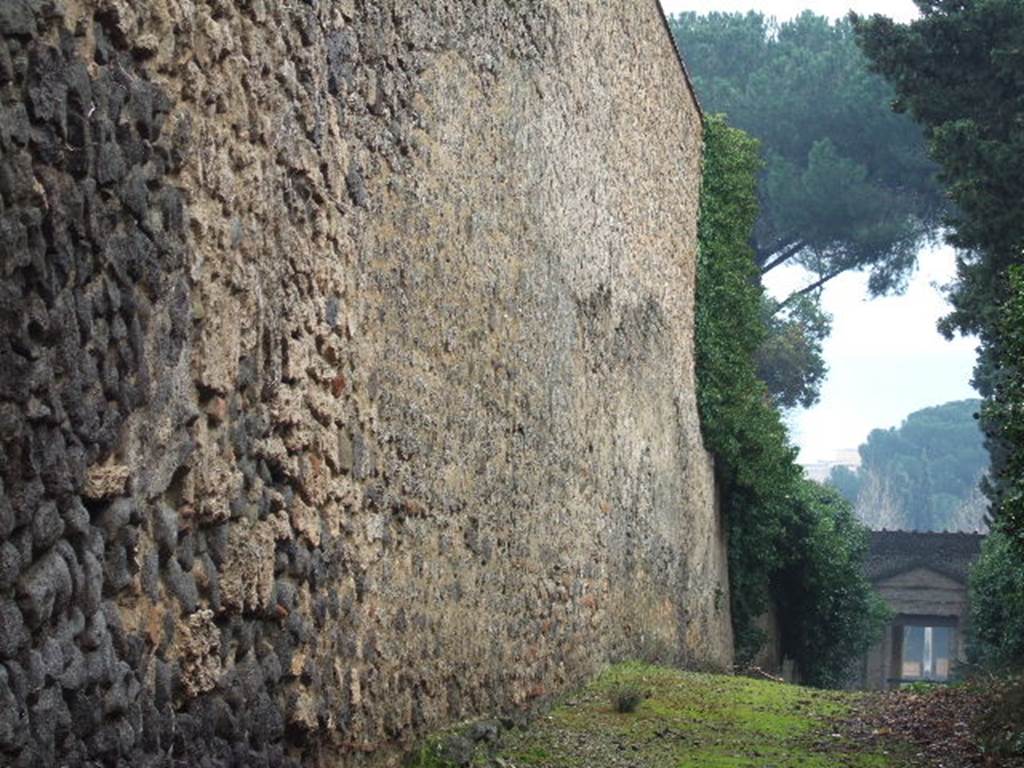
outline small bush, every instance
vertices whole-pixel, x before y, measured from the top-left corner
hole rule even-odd
[[[980,738],[986,752],[1006,759],[1017,758],[1024,758],[1024,722],[1021,718],[1021,714],[1024,710],[1024,676],[1017,676],[995,683],[990,692],[990,706],[976,724],[978,729]]]
[[[616,712],[623,714],[635,712],[639,705],[647,696],[646,691],[637,685],[623,683],[613,687],[610,692],[610,698],[612,706]]]
[[[904,683],[899,686],[901,691],[917,694],[925,694],[935,690],[941,685],[939,684],[927,681],[913,681],[915,682]]]
[[[969,627],[968,656],[971,661],[986,668],[1000,671],[1024,666],[1024,561],[1014,549],[1012,540],[1001,530],[997,529],[984,541],[980,558],[973,567],[970,578],[970,601],[971,611]]]

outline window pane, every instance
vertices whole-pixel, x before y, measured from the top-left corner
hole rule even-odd
[[[906,678],[920,678],[923,674],[924,646],[924,626],[905,626],[903,634],[903,652],[901,677]]]
[[[932,640],[934,663],[934,671],[933,676],[937,679],[947,679],[950,675],[952,640],[952,627],[933,627],[932,632]]]
[[[903,640],[901,678],[906,679],[918,679],[945,680],[951,675],[953,628],[946,626],[905,625],[903,629]]]

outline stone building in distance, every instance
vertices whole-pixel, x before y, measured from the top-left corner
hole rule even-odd
[[[894,615],[882,639],[865,657],[861,675],[861,688],[886,689],[907,682],[948,680],[957,662],[965,660],[965,628],[968,612],[967,580],[970,567],[978,558],[984,533],[965,533],[890,531],[872,531],[866,573]]]

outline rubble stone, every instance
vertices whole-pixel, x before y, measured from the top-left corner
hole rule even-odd
[[[422,733],[471,716],[513,714],[578,682],[607,662],[661,643],[683,661],[727,665],[731,659],[726,563],[710,458],[701,443],[694,388],[693,307],[702,120],[655,0],[481,0],[469,4],[414,0],[225,3],[220,0],[0,0],[0,677],[0,763],[7,765],[388,765]]]

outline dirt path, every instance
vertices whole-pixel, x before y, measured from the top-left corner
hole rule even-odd
[[[930,768],[1024,768],[1024,687],[1020,680],[988,679],[965,685],[904,690],[862,697],[837,727],[854,740],[870,748],[895,741],[908,745],[912,751],[914,764]]]

